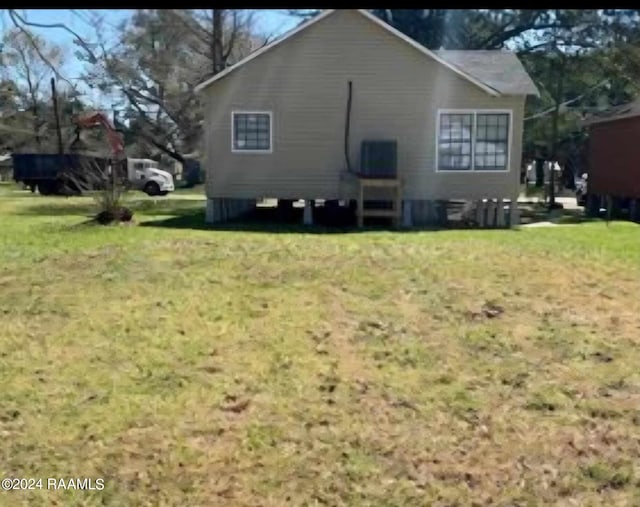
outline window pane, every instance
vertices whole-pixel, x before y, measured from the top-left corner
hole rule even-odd
[[[504,113],[478,113],[477,118],[477,122],[478,128],[476,136],[474,167],[479,170],[502,170],[507,169],[506,164],[508,145],[508,121],[509,115]]]
[[[241,150],[270,150],[270,116],[266,113],[237,113],[233,115],[234,121],[234,148]]]
[[[476,153],[475,162],[475,168],[478,170],[501,170],[507,169],[506,164],[507,160],[506,149],[505,145],[490,144],[489,153],[480,155]]]
[[[486,135],[486,139],[491,140],[497,140],[498,138],[498,130],[497,126],[489,126],[487,129]]]
[[[446,113],[440,115],[438,150],[438,161],[440,169],[459,169],[461,170],[470,169],[472,144],[473,114]]]

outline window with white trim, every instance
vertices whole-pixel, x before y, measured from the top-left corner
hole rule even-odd
[[[272,123],[271,112],[232,112],[232,151],[263,152],[270,152],[272,148]]]
[[[458,169],[465,170],[471,169],[472,155],[472,132],[473,114],[442,113],[440,118],[438,152],[439,158],[439,168],[454,170]]]
[[[481,170],[508,171],[510,129],[510,112],[471,111],[467,112],[446,111],[439,113],[437,150],[438,170],[450,171],[459,170]]]

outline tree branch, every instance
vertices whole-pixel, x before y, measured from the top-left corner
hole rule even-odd
[[[57,23],[47,24],[32,22],[28,21],[21,16],[13,9],[9,9],[8,11],[11,18],[15,25],[21,30],[25,31],[23,27],[16,21],[17,20],[24,25],[40,28],[57,28],[62,29],[73,35],[75,38],[74,42],[81,46],[87,53],[90,57],[93,64],[98,60],[89,46],[83,39],[83,38],[74,31],[62,23]]]
[[[539,11],[529,23],[520,24],[509,30],[497,30],[478,45],[478,48],[487,49],[493,49],[501,46],[507,41],[530,30],[561,29],[570,29],[574,26],[570,24],[561,24],[556,21],[547,23],[537,24],[536,23],[537,18],[542,14]]]
[[[17,20],[29,26],[38,26],[40,24],[28,22],[25,20],[13,10],[8,10],[10,18],[17,29],[26,36],[32,46],[40,58],[53,72],[57,79],[65,82],[70,85],[73,90],[76,87],[60,73],[57,68],[42,52],[33,35],[21,25]]]
[[[239,28],[238,21],[238,13],[234,9],[233,16],[233,26],[229,40],[227,46],[227,51],[223,55],[223,61],[226,63],[234,47],[235,42]]]

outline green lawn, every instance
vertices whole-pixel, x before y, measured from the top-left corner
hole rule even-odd
[[[640,227],[620,222],[505,231],[483,231],[319,233],[297,229],[205,230],[201,200],[136,198],[138,226],[101,227],[84,223],[91,210],[91,198],[48,198],[4,187],[0,192],[0,477],[104,478],[103,491],[0,491],[1,505],[295,506],[518,505],[639,506],[640,502]]]

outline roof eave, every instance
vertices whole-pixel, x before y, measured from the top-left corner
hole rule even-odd
[[[529,90],[526,94],[528,96],[532,96],[538,98],[542,97],[541,96],[540,92],[537,86],[533,83],[532,82],[533,91]]]
[[[588,127],[592,125],[608,123],[621,120],[625,120],[640,117],[640,111],[635,113],[624,115],[615,116],[604,118],[595,118],[583,120],[582,123],[584,126]]]

